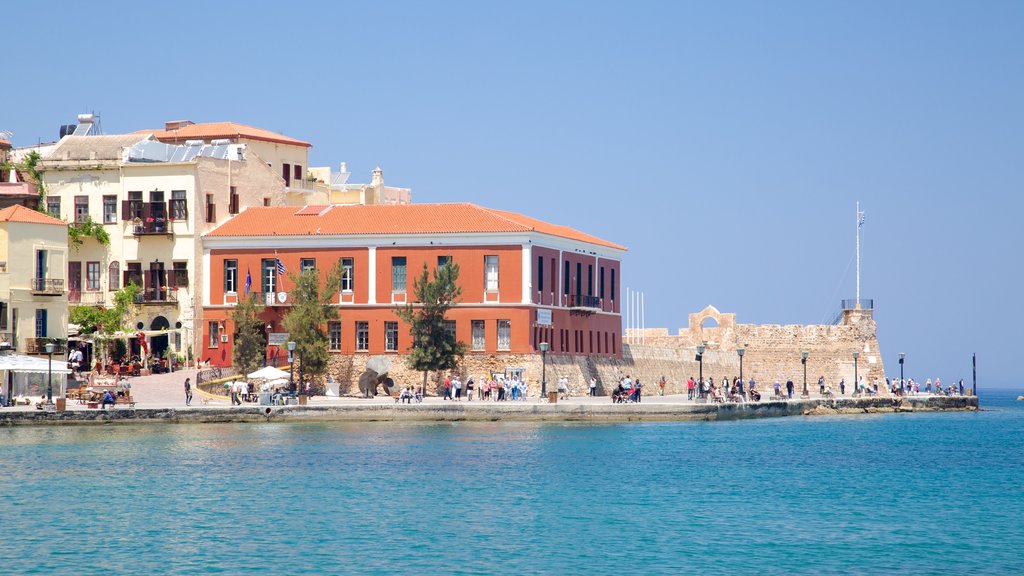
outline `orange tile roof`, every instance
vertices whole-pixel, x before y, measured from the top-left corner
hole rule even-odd
[[[299,207],[251,207],[206,235],[211,237],[337,235],[401,234],[417,235],[479,233],[511,233],[534,232],[625,251],[623,246],[580,232],[572,228],[548,223],[516,213],[485,208],[471,203],[452,203],[448,204],[362,205],[333,206],[322,215]]]
[[[0,222],[11,222],[30,223],[45,224],[67,226],[67,223],[51,216],[20,205],[13,205],[0,211]]]
[[[251,139],[307,147],[313,147],[310,143],[289,137],[263,129],[232,122],[213,122],[186,125],[175,130],[140,130],[133,133],[140,134],[152,133],[156,139],[162,142],[176,144],[182,143],[186,140],[200,140],[246,138]]]
[[[12,146],[10,142],[9,142],[4,139],[0,139],[0,148],[11,148]]]

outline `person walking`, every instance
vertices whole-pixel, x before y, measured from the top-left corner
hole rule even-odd
[[[687,397],[691,402],[694,398],[694,391],[695,383],[692,376],[688,379],[687,386]]]
[[[664,375],[663,374],[659,383],[659,393],[660,397],[665,395],[665,390],[667,383],[666,379]]]
[[[452,399],[452,385],[450,376],[446,376],[443,384],[444,388],[444,400],[448,400]]]
[[[454,401],[460,401],[461,399],[462,387],[462,383],[460,377],[454,378],[452,383],[454,388]]]
[[[819,389],[819,393],[820,395],[824,395],[825,389],[825,380],[823,376],[820,376],[818,380]]]
[[[788,379],[786,383],[786,387],[788,399],[793,399],[794,384],[792,380],[793,379]]]
[[[596,377],[592,376],[590,380],[589,386],[590,396],[592,397],[596,397],[597,381]]]
[[[184,387],[186,402],[186,406],[190,406],[192,399],[192,391],[190,382],[190,378],[186,378],[184,382]]]
[[[845,378],[841,378],[839,385],[841,395],[845,395]]]
[[[473,394],[474,388],[474,379],[470,376],[467,381],[466,386],[466,393],[467,401],[472,401]]]

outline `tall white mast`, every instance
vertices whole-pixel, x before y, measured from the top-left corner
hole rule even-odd
[[[860,245],[860,241],[861,229],[864,222],[864,213],[860,211],[859,202],[857,202],[856,207],[856,294],[855,309],[861,309],[860,288],[861,268]]]

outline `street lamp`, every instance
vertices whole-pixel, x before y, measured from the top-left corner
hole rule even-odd
[[[48,374],[47,397],[47,403],[52,405],[52,355],[56,348],[56,346],[53,342],[49,342],[45,345],[45,349],[48,355]]]
[[[697,354],[697,358],[696,358],[699,362],[699,377],[701,388],[701,395],[703,395],[703,374],[702,370],[703,366],[703,355],[706,349],[704,344],[701,344],[696,347]]]
[[[899,353],[900,375],[901,375],[900,382],[900,386],[901,392],[905,392],[904,375],[904,365],[905,353]]]
[[[549,342],[540,342],[538,346],[542,354],[542,377],[541,398],[546,398],[546,354],[549,348]]]
[[[809,392],[807,384],[807,360],[809,353],[806,351],[801,351],[801,362],[803,366],[803,392],[802,396],[805,398],[809,398]]]
[[[859,352],[853,352],[852,354],[855,364],[855,378],[854,383],[855,393],[859,394],[860,392],[859,386],[858,369],[858,364]]]
[[[296,395],[296,391],[293,377],[294,369],[293,353],[296,348],[296,343],[293,341],[288,341],[287,343],[289,366],[290,364],[289,377],[289,381],[290,395],[293,399]]]
[[[742,347],[736,349],[736,351],[739,357],[739,374],[740,382],[743,383],[743,358],[746,350]]]

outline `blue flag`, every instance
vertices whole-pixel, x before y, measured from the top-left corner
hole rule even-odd
[[[286,271],[286,269],[284,265],[280,259],[276,258],[277,273],[280,275],[284,275]]]
[[[245,294],[248,294],[250,292],[251,284],[251,274],[248,268],[247,270],[247,275],[245,283]]]

